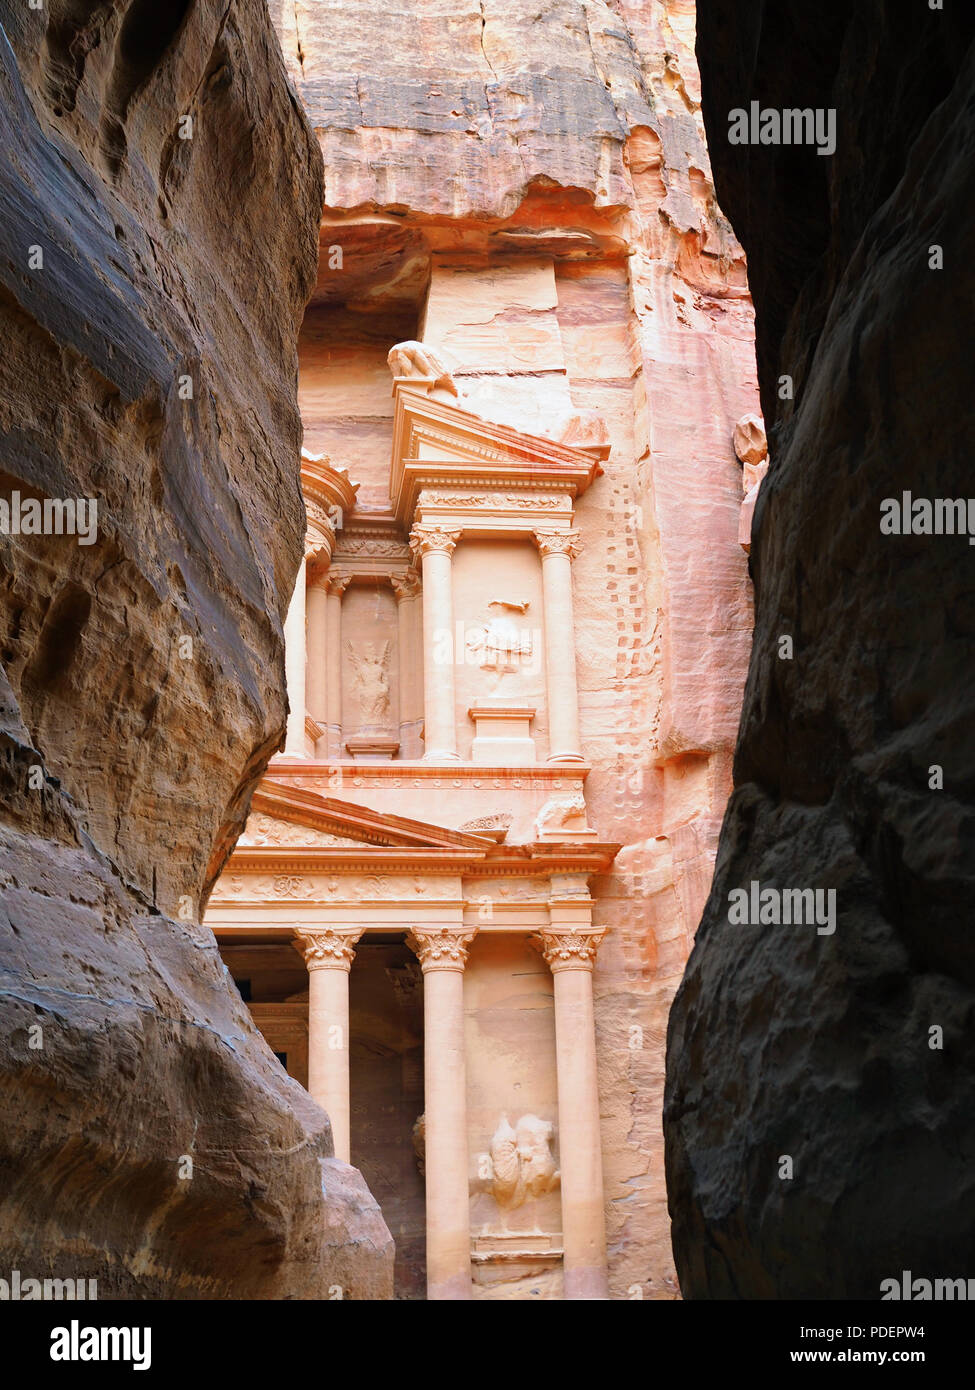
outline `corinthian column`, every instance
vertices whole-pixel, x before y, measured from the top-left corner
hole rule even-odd
[[[393,578],[391,582],[397,603],[398,617],[399,685],[399,709],[401,752],[404,757],[411,758],[417,755],[416,740],[420,713],[416,673],[417,660],[414,611],[420,591],[419,577],[411,569],[405,576]]]
[[[285,756],[305,757],[305,683],[306,649],[305,614],[306,594],[306,567],[303,559],[298,572],[284,628],[287,693],[289,704],[285,750]]]
[[[317,574],[307,586],[306,603],[307,622],[306,704],[309,715],[324,728],[327,724],[327,626],[328,580],[327,575]]]
[[[329,575],[326,620],[326,720],[328,731],[326,740],[327,758],[332,759],[341,758],[342,712],[342,677],[341,652],[342,598],[351,581],[350,576]]]
[[[599,1300],[608,1298],[599,1098],[596,1057],[592,978],[594,958],[605,928],[543,928],[537,938],[554,977],[561,1196],[563,1226],[565,1299],[571,1300]]]
[[[470,1223],[464,1034],[463,975],[473,928],[414,927],[406,941],[419,957],[424,979],[424,1050],[427,1295],[430,1300],[471,1299]]]
[[[459,761],[456,749],[454,650],[451,557],[461,532],[430,526],[415,525],[411,533],[411,547],[422,563],[424,684],[425,760],[436,762]]]
[[[294,946],[304,958],[309,974],[309,1063],[308,1088],[311,1095],[327,1113],[331,1122],[335,1157],[350,1163],[349,1003],[349,974],[356,944],[364,929],[357,927],[295,928]]]
[[[550,748],[548,761],[582,762],[579,729],[571,561],[579,551],[578,532],[535,530],[533,534],[542,558],[545,645]]]

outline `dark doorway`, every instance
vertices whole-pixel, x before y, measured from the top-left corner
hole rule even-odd
[[[364,937],[357,946],[350,978],[351,1162],[360,1169],[380,1208],[396,1243],[394,1298],[408,1300],[425,1299],[425,1192],[422,1171],[422,1139],[416,1134],[416,1124],[423,1111],[423,982],[416,956],[400,941],[380,942]]]

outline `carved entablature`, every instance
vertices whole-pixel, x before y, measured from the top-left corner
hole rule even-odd
[[[410,571],[412,562],[409,545],[402,530],[388,521],[371,522],[353,517],[336,540],[333,563],[341,565],[344,573],[359,581],[392,583],[405,577]]]
[[[535,528],[570,529],[573,521],[574,491],[568,485],[562,490],[542,490],[526,486],[522,488],[495,486],[488,480],[472,481],[471,487],[461,489],[423,488],[417,494],[415,516],[417,523],[445,528],[462,527],[467,534],[530,535]]]
[[[418,875],[402,876],[342,872],[328,873],[290,869],[282,872],[259,874],[230,872],[219,879],[211,901],[269,903],[299,902],[354,907],[365,902],[408,904],[433,902],[450,890],[453,881]]]

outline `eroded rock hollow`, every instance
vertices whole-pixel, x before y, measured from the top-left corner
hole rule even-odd
[[[49,5],[0,4],[0,282],[0,437],[4,497],[97,500],[97,531],[87,537],[6,533],[0,542],[2,651],[0,997],[0,1268],[98,1279],[99,1296],[225,1297],[386,1297],[391,1285],[391,1240],[357,1171],[334,1159],[327,1118],[274,1061],[232,985],[199,914],[242,824],[253,787],[284,733],[283,617],[302,555],[304,519],[298,475],[296,332],[316,274],[322,157],[288,86],[277,40],[261,0]]]
[[[973,912],[972,553],[964,534],[882,534],[883,500],[965,498],[971,493],[971,337],[975,22],[965,7],[762,3],[699,0],[697,32],[705,117],[717,192],[749,256],[762,399],[771,442],[771,468],[759,494],[751,540],[757,626],[735,764],[735,788],[722,830],[714,883],[670,1021],[665,1122],[669,1197],[681,1289],[686,1297],[879,1297],[884,1279],[966,1277],[973,1271],[975,1113]],[[728,144],[729,112],[756,101],[764,108],[835,109],[836,155],[822,158],[814,148]],[[836,891],[835,928],[731,924],[728,893],[751,886]]]

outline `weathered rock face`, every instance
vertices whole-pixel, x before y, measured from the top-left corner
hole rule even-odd
[[[251,792],[285,727],[282,619],[302,551],[295,339],[316,268],[322,161],[286,83],[278,45],[260,1],[77,4],[54,0],[42,10],[0,4],[0,239],[2,495],[97,499],[97,536],[0,536],[3,686],[0,956],[0,1265],[31,1275],[97,1276],[100,1296],[316,1297],[341,1284],[347,1297],[386,1296],[392,1272],[388,1233],[357,1172],[333,1160],[327,1119],[277,1067],[230,983],[198,912],[242,823]]]
[[[345,3],[271,0],[287,63],[325,155],[326,186],[320,271],[302,336],[300,397],[308,448],[342,461],[359,483],[357,509],[386,507],[393,411],[386,354],[401,340],[420,339],[445,357],[465,408],[520,429],[561,438],[574,417],[601,416],[613,448],[604,473],[575,513],[586,545],[573,564],[582,743],[593,769],[585,786],[591,822],[604,840],[624,843],[612,877],[593,884],[598,922],[610,928],[595,975],[611,1281],[614,1296],[676,1297],[662,1171],[663,1040],[667,1011],[703,905],[727,793],[751,624],[750,592],[737,532],[742,474],[731,443],[736,420],[758,407],[751,308],[742,253],[714,198],[699,108],[692,1],[562,0],[542,6],[522,0]]]
[[[883,499],[967,497],[971,490],[970,306],[975,286],[969,242],[975,204],[973,91],[975,20],[968,10],[892,9],[876,0],[854,6],[700,0],[698,48],[717,191],[750,257],[764,414],[770,428],[771,468],[759,495],[752,536],[756,631],[735,768],[735,790],[724,822],[714,884],[669,1025],[666,1127],[668,1183],[680,1284],[686,1297],[878,1297],[885,1278],[967,1276],[973,1271],[975,1102],[975,977],[969,927],[973,909],[972,570],[964,535],[882,535]],[[833,159],[802,148],[729,146],[728,111],[753,99],[768,107],[836,107],[838,144]],[[836,890],[835,932],[820,934],[815,926],[730,925],[729,891],[756,882],[765,887]],[[778,400],[778,377],[793,376],[795,400]],[[930,268],[933,246],[943,247],[944,270]],[[780,659],[782,636],[793,639],[793,659]],[[787,1154],[795,1176],[780,1177]]]

